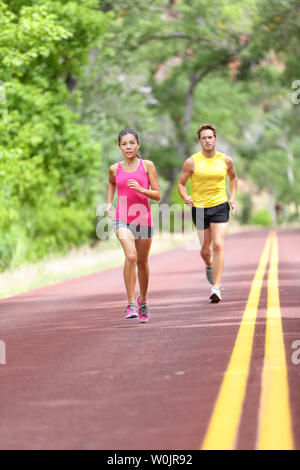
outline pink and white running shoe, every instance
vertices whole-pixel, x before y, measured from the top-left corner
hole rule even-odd
[[[136,301],[138,306],[138,319],[139,321],[144,323],[149,321],[150,313],[149,315],[148,307],[146,302],[142,302],[141,303],[140,296],[138,296]]]
[[[130,302],[132,303],[129,303],[125,310],[126,313],[125,318],[127,319],[132,318],[136,318],[138,315],[136,311],[136,307],[134,302]]]

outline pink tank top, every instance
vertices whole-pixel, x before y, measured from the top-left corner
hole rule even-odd
[[[126,223],[136,225],[149,226],[153,226],[151,210],[147,196],[143,195],[127,185],[128,180],[133,179],[139,183],[143,188],[148,189],[150,185],[149,178],[144,168],[142,159],[140,159],[137,170],[133,172],[127,172],[123,170],[121,162],[118,163],[116,174],[116,185],[118,197],[118,203],[114,218],[115,220],[119,220]]]

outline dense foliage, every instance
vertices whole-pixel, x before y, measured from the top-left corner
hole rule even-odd
[[[99,45],[111,17],[98,10],[98,2],[89,0],[77,2],[55,1],[24,1],[0,2],[0,56],[1,60],[0,77],[5,89],[5,98],[0,106],[1,112],[0,169],[2,182],[0,192],[1,209],[0,216],[0,263],[2,267],[8,266],[13,267],[25,259],[31,260],[42,256],[50,251],[66,248],[89,240],[94,230],[95,208],[101,162],[101,147],[92,141],[89,127],[80,123],[80,116],[72,110],[72,101],[80,100],[80,95],[71,96],[69,88],[73,78],[81,76],[87,63],[89,50],[95,44]]]
[[[104,202],[108,165],[120,158],[116,138],[120,128],[135,127],[140,133],[143,157],[156,161],[165,201],[176,200],[176,180],[183,161],[197,148],[196,129],[203,121],[217,125],[219,142],[223,149],[234,157],[240,176],[254,181],[269,192],[275,204],[280,203],[291,217],[298,218],[300,200],[300,141],[298,136],[300,91],[291,87],[300,77],[299,54],[300,30],[300,5],[298,0],[211,0],[171,0],[136,1],[84,0],[0,0],[0,172],[2,180],[0,191],[0,268],[14,267],[26,260],[34,260],[48,253],[95,240],[95,220],[97,203]],[[250,221],[251,200],[241,213],[244,222]]]

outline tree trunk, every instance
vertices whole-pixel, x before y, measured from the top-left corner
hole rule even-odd
[[[183,123],[182,127],[178,133],[178,145],[177,145],[179,152],[184,160],[190,156],[190,146],[187,138],[187,134],[191,124],[193,112],[194,100],[194,96],[195,88],[200,81],[208,74],[213,70],[219,67],[225,60],[221,60],[209,67],[205,70],[199,75],[196,70],[192,70],[190,77],[190,81],[189,88],[187,93],[186,100]],[[178,174],[180,170],[178,169],[173,169],[170,174],[169,183],[168,187],[162,199],[162,203],[169,203],[170,198],[173,185]]]
[[[165,204],[169,204],[172,190],[174,183],[179,172],[179,169],[173,168],[170,173],[170,176],[168,182],[168,186],[162,198],[161,203],[162,204],[167,203]]]
[[[272,221],[272,225],[273,227],[277,227],[277,220],[275,208],[275,197],[272,191],[273,190],[269,190],[269,208]]]

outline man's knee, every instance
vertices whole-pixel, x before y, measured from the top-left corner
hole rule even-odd
[[[224,249],[224,241],[222,240],[217,240],[213,241],[213,251],[216,252],[222,252]]]
[[[213,251],[211,247],[209,246],[204,246],[203,248],[202,246],[201,253],[200,251],[202,257],[206,257],[211,256]]]

